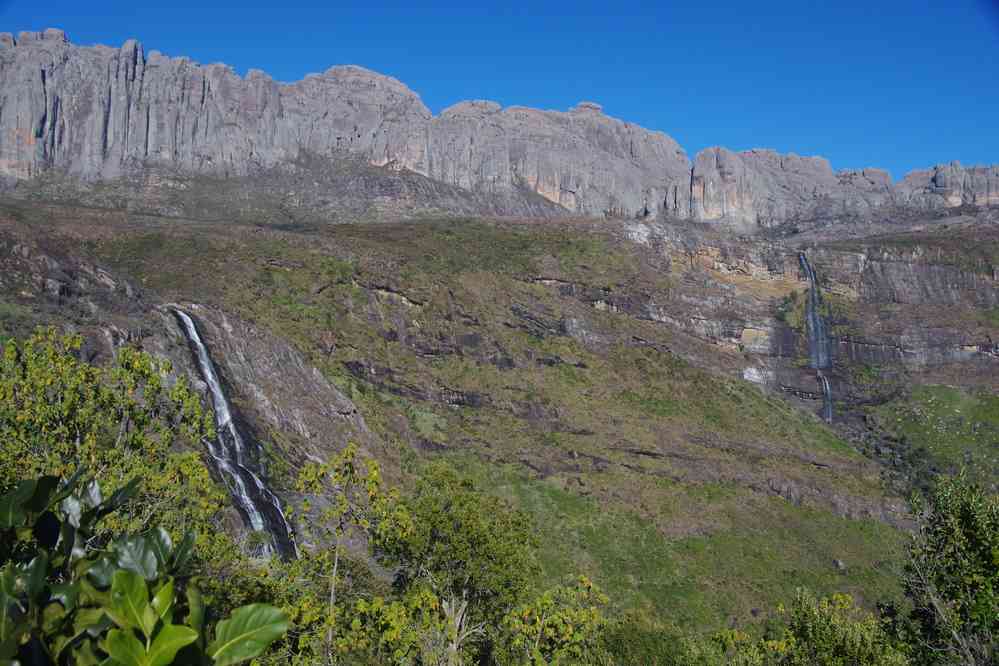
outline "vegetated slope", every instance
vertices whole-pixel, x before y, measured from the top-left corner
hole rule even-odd
[[[132,282],[146,302],[195,302],[237,324],[214,326],[220,336],[258,330],[290,345],[358,407],[369,445],[397,477],[420,457],[445,456],[532,513],[540,528],[547,579],[582,569],[608,590],[619,606],[645,608],[680,624],[705,628],[752,618],[753,610],[788,596],[795,585],[853,592],[869,603],[894,592],[893,554],[899,542],[900,505],[882,490],[881,470],[811,415],[740,379],[749,352],[685,332],[664,316],[725,286],[733,303],[756,300],[765,307],[799,281],[795,278],[735,286],[671,249],[651,248],[625,241],[626,224],[583,222],[544,224],[477,220],[291,228],[229,222],[219,224],[60,206],[14,204],[5,206],[4,234],[47,246],[53,254],[87,259]],[[46,297],[44,269],[16,289],[4,287],[4,306],[21,328],[30,315],[64,322],[71,296],[54,287]],[[338,450],[349,435],[337,431],[303,448],[301,434],[261,430],[272,445],[272,482],[287,489],[284,472],[305,457]],[[257,374],[258,387],[233,383],[234,400],[260,423],[259,394],[303,390],[278,363]],[[156,318],[131,316],[124,306],[113,317],[135,343],[153,340]],[[226,348],[208,332],[207,342],[222,370],[254,362],[217,353]],[[82,312],[100,331],[102,314]]]

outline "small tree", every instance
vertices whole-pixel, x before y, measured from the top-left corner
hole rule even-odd
[[[989,494],[961,476],[940,481],[925,500],[916,497],[913,501],[918,521],[918,531],[910,549],[910,557],[905,570],[904,586],[915,607],[913,617],[919,634],[923,660],[967,664],[994,664],[999,658],[999,505],[999,497]]]
[[[544,592],[536,598],[511,610],[503,619],[503,632],[496,651],[504,655],[504,663],[538,666],[565,664],[591,663],[596,653],[605,621],[601,609],[609,601],[590,580],[582,576],[571,586],[558,586]]]
[[[396,514],[406,515],[406,520],[380,521],[375,529],[373,541],[385,564],[396,567],[396,587],[402,594],[414,588],[427,588],[439,601],[440,612],[444,615],[448,644],[449,663],[460,663],[470,646],[480,643],[487,637],[487,628],[498,628],[506,612],[520,601],[529,583],[536,577],[537,568],[534,557],[535,538],[528,518],[498,498],[478,491],[470,480],[461,476],[450,466],[438,463],[428,466],[417,483],[413,494],[397,502]]]
[[[328,503],[317,510],[317,514],[307,522],[313,526],[306,528],[306,534],[320,544],[330,544],[332,570],[329,579],[328,610],[326,620],[325,652],[327,661],[332,664],[336,655],[334,636],[337,619],[337,596],[341,560],[344,555],[344,542],[352,529],[362,535],[372,528],[372,514],[387,512],[381,508],[396,495],[383,493],[379,465],[373,460],[361,461],[358,456],[358,448],[353,442],[331,461],[325,464],[307,463],[297,479],[296,490],[315,496],[324,495],[329,498]],[[306,514],[313,508],[311,500],[305,499],[302,509]]]

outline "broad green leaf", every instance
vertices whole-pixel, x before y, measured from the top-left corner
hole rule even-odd
[[[60,643],[55,646],[56,652],[56,662],[61,664],[62,654],[67,648],[72,649],[74,657],[71,663],[77,664],[82,657],[77,657],[78,650],[77,646],[81,637],[88,636],[95,638],[100,636],[113,625],[103,609],[99,608],[82,608],[75,613],[73,619],[73,629],[72,634],[68,636]],[[82,641],[86,643],[90,641]]]
[[[73,648],[72,653],[72,659],[71,663],[75,666],[98,666],[104,662],[95,654],[93,643],[89,640],[85,640]]]
[[[111,611],[113,611],[112,619],[123,629],[142,629],[144,624],[143,619],[143,614],[148,604],[148,592],[144,580],[132,571],[118,570],[113,574],[111,593]]]
[[[183,572],[192,555],[195,542],[195,536],[194,532],[189,531],[184,534],[183,540],[173,549],[170,564],[170,570],[173,572]]]
[[[143,633],[146,637],[150,637],[153,635],[158,619],[156,614],[151,605],[147,604],[142,613],[142,623],[141,628]]]
[[[5,666],[8,664],[16,664],[17,662],[10,661],[16,656],[17,650],[17,642],[12,634],[6,637],[0,636],[0,666]]]
[[[57,488],[59,484],[59,477],[50,475],[39,477],[35,482],[35,487],[31,497],[25,504],[25,508],[34,513],[40,513],[46,510],[49,506],[50,499]]]
[[[17,596],[16,585],[16,575],[12,564],[7,564],[0,572],[0,604],[5,604],[9,602],[13,603]]]
[[[113,562],[106,557],[102,557],[88,567],[86,574],[95,585],[99,588],[106,588],[110,586],[112,582],[112,577],[117,570]]]
[[[122,666],[146,666],[146,652],[142,644],[130,630],[120,630],[114,629],[109,631],[102,647],[110,656],[113,660]]]
[[[117,490],[107,500],[100,504],[99,511],[99,515],[103,516],[116,510],[136,495],[140,487],[140,477],[135,477],[122,487]]]
[[[35,481],[31,480],[23,480],[14,489],[0,497],[0,529],[11,529],[24,525],[27,517],[24,505],[28,502],[34,493]]]
[[[64,583],[53,585],[50,592],[51,599],[60,603],[67,611],[71,611],[76,607],[80,591],[79,584],[75,582],[73,583]]]
[[[166,624],[171,622],[170,616],[174,600],[174,584],[171,578],[154,596],[151,603],[151,607],[155,613],[158,619],[163,619]]]
[[[214,659],[216,666],[224,666],[254,658],[263,652],[270,644],[284,635],[289,625],[289,620],[281,610],[266,604],[252,604],[235,610],[230,618],[218,623],[215,634],[215,640],[206,651]]]
[[[149,539],[145,536],[133,536],[117,540],[113,545],[113,549],[116,555],[118,564],[121,568],[126,569],[140,575],[146,580],[154,580],[158,574],[158,563],[157,558]]]
[[[57,633],[64,622],[67,618],[67,612],[61,604],[57,603],[49,603],[44,608],[42,612],[42,623],[43,629],[46,635],[51,635]]]
[[[19,566],[20,572],[17,581],[20,588],[33,600],[39,600],[45,588],[48,563],[48,555],[43,551],[37,555],[26,565]]]
[[[169,560],[173,547],[171,538],[168,532],[161,527],[157,528],[143,535],[150,547],[156,557],[159,568],[164,569]]]
[[[151,666],[166,666],[172,663],[178,651],[184,647],[196,641],[199,633],[188,627],[177,625],[166,625],[160,630],[148,651],[148,658],[147,663]]]
[[[187,625],[200,634],[204,631],[204,623],[205,607],[200,589],[193,583],[189,583],[186,588],[186,595],[189,611],[186,621]]]

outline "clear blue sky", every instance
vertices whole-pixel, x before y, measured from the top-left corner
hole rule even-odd
[[[607,113],[673,135],[690,155],[707,146],[722,145],[735,149],[762,147],[827,156],[837,169],[880,165],[899,177],[910,169],[956,159],[966,164],[999,163],[999,0],[884,0],[811,2],[804,0],[681,3],[578,0],[574,2],[451,2],[420,9],[417,2],[281,2],[188,0],[0,0],[0,30],[15,31],[62,26],[76,43],[118,45],[131,36],[169,55],[187,55],[201,62],[226,62],[242,73],[255,66],[286,82],[337,64],[357,64],[397,77],[415,90],[435,113],[460,99],[492,99],[499,102],[565,110],[581,100],[599,101]]]

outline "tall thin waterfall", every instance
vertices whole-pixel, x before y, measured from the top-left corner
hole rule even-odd
[[[232,496],[239,511],[252,531],[266,534],[268,538],[262,547],[261,555],[269,557],[275,553],[287,557],[297,556],[297,550],[290,526],[277,498],[254,469],[260,451],[256,442],[250,439],[254,456],[248,456],[247,443],[233,418],[232,411],[212,361],[192,317],[179,309],[173,309],[182,327],[202,376],[210,390],[217,434],[217,440],[206,442],[210,459]]]
[[[823,371],[831,367],[831,345],[825,321],[821,312],[821,295],[814,270],[809,263],[804,252],[798,254],[800,267],[807,277],[810,284],[808,299],[806,305],[806,330],[809,352],[810,367],[815,369],[818,381],[823,393],[823,419],[831,423],[833,416],[833,398],[830,383]]]

